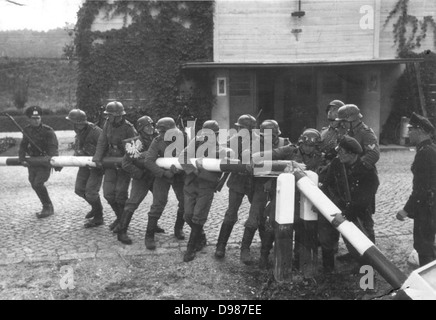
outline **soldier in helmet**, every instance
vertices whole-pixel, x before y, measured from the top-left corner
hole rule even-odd
[[[274,183],[273,178],[255,177],[253,185],[253,196],[247,220],[244,225],[244,231],[241,244],[240,258],[243,263],[249,265],[253,262],[250,252],[250,247],[256,231],[259,230],[259,235],[262,240],[265,233],[264,214],[264,210],[268,201],[268,193],[264,191],[270,188],[271,184]],[[260,150],[255,150],[258,148],[253,148],[253,153],[260,152],[264,153],[272,150],[272,149],[286,146],[290,144],[289,138],[280,137],[281,133],[278,123],[274,119],[263,120],[260,126]]]
[[[291,160],[301,164],[301,168],[317,172],[322,159],[319,148],[321,141],[321,136],[318,130],[311,128],[307,128],[299,137],[297,145],[291,144],[279,147],[275,147],[271,150],[262,152],[262,157],[274,160]],[[265,268],[268,264],[268,257],[274,241],[274,234],[272,222],[275,220],[276,185],[276,181],[274,178],[266,189],[269,202],[261,219],[263,224],[264,235],[261,239],[261,254],[259,262],[260,267]],[[299,255],[299,247],[303,227],[297,215],[294,222],[295,232],[295,258],[298,259]],[[295,203],[297,207],[295,212],[299,212],[298,207],[299,203],[297,192]],[[253,161],[256,162],[259,156],[259,152],[253,155]]]
[[[202,249],[206,244],[206,238],[203,231],[203,227],[207,220],[211,205],[214,197],[215,189],[219,181],[222,174],[221,172],[213,172],[205,170],[202,166],[202,158],[222,159],[226,157],[227,153],[227,149],[220,146],[218,140],[219,126],[216,120],[209,120],[204,122],[202,129],[198,134],[195,139],[191,140],[189,144],[179,155],[179,161],[186,174],[184,185],[184,203],[185,207],[184,214],[184,219],[191,228],[191,231],[186,251],[183,258],[185,262],[191,261],[195,258],[196,252]],[[197,158],[196,165],[190,164],[189,158]]]
[[[238,219],[238,211],[245,196],[247,196],[249,202],[251,203],[252,197],[252,177],[245,174],[231,173],[227,182],[227,186],[229,190],[228,203],[228,207],[225,213],[221,226],[216,246],[215,257],[219,259],[223,258],[225,255],[226,246],[234,226]],[[233,149],[238,159],[242,161],[243,150],[247,151],[251,154],[251,147],[253,144],[253,139],[260,139],[257,135],[253,134],[253,131],[256,127],[256,119],[251,115],[245,114],[240,116],[235,124],[238,132],[227,140],[227,146]]]
[[[53,205],[48,193],[47,189],[44,184],[47,182],[50,176],[51,168],[49,164],[34,165],[30,166],[25,157],[27,155],[31,157],[46,156],[58,156],[58,141],[54,130],[50,127],[42,123],[42,109],[38,106],[32,106],[26,109],[25,113],[29,120],[30,124],[23,128],[24,133],[22,141],[21,141],[18,153],[20,163],[24,166],[28,167],[28,178],[31,185],[41,202],[43,207],[41,212],[36,213],[37,218],[46,218],[54,213]],[[61,167],[57,167],[54,171],[60,171]]]
[[[432,140],[434,137],[435,129],[432,123],[426,118],[413,112],[408,126],[410,143],[416,146],[416,154],[411,169],[413,176],[413,187],[412,192],[403,208],[397,212],[396,218],[402,221],[407,217],[414,220],[413,231],[413,245],[418,254],[420,266],[423,266],[435,260],[436,260],[436,161],[436,145]]]
[[[346,104],[338,109],[338,114],[336,119],[339,123],[338,129],[339,133],[339,139],[344,135],[348,135],[356,139],[360,144],[363,150],[363,154],[361,155],[362,163],[369,168],[370,167],[375,167],[380,157],[380,152],[378,140],[373,130],[362,121],[363,116],[362,115],[359,108],[353,104]]]
[[[327,127],[323,127],[320,131],[321,137],[321,143],[319,147],[321,152],[323,153],[323,161],[321,165],[320,172],[324,169],[326,169],[331,160],[336,157],[336,153],[335,149],[338,143],[338,131],[337,133],[339,123],[336,119],[338,116],[338,112],[339,108],[345,105],[342,101],[338,100],[334,100],[329,103],[326,109],[327,118],[329,123]]]
[[[157,132],[154,126],[154,121],[147,115],[138,118],[136,126],[139,136],[124,140],[126,152],[122,161],[122,168],[129,173],[132,179],[132,184],[129,198],[126,202],[120,221],[120,225],[118,233],[118,240],[123,243],[130,245],[132,241],[127,234],[127,230],[133,215],[133,214],[147,195],[148,191],[152,191],[154,177],[149,170],[144,167],[143,162],[145,155],[153,139],[157,136]],[[156,232],[164,232],[164,230],[158,227],[157,228]]]
[[[103,224],[103,209],[99,193],[103,178],[103,170],[100,168],[82,167],[78,169],[75,186],[75,193],[86,201],[91,205],[91,211],[84,217],[87,219],[93,219],[85,224],[85,228],[94,227]],[[85,112],[79,109],[72,109],[69,113],[66,119],[70,121],[73,125],[74,130],[76,134],[74,148],[74,156],[94,156],[98,140],[101,133],[102,129],[96,125],[87,121],[87,116]]]
[[[99,138],[93,160],[99,168],[103,168],[102,159],[105,157],[123,157],[125,153],[125,149],[123,144],[123,140],[134,137],[137,133],[133,125],[125,119],[125,112],[122,103],[115,101],[107,103],[105,112],[107,119],[103,127],[103,131]],[[128,190],[130,182],[130,176],[126,171],[119,167],[104,168],[103,191],[104,196],[116,215],[116,219],[110,224],[109,228],[114,232],[118,231],[117,227],[126,201],[128,197]],[[92,219],[89,223],[91,225]]]
[[[184,199],[183,188],[185,175],[183,170],[179,170],[174,167],[169,170],[164,169],[160,167],[155,163],[158,158],[163,157],[178,157],[180,153],[185,147],[185,138],[183,134],[176,126],[174,119],[170,117],[165,117],[158,120],[156,127],[159,134],[153,140],[145,155],[144,162],[145,167],[154,175],[153,192],[153,201],[148,216],[148,222],[145,237],[145,245],[148,250],[153,250],[157,247],[154,238],[158,221],[162,214],[168,201],[168,193],[171,186],[178,201],[178,207],[174,229],[174,234],[177,239],[182,240],[185,238],[183,231],[184,222]],[[170,154],[167,154],[167,148],[175,142],[175,149],[171,149]],[[177,141],[182,141],[182,143],[177,143]]]

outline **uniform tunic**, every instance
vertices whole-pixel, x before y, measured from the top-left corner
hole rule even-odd
[[[183,171],[176,173],[170,180],[163,175],[165,170],[161,168],[155,163],[158,158],[164,157],[166,148],[172,144],[172,141],[164,141],[164,135],[161,134],[154,138],[144,157],[144,165],[155,177],[153,185],[153,201],[148,216],[159,219],[168,201],[168,193],[171,186],[178,201],[177,219],[182,223],[184,211],[184,196],[183,192],[184,178],[185,175]],[[176,147],[173,151],[172,156],[177,158],[183,150],[184,146],[183,143],[181,148]]]
[[[154,177],[150,171],[144,167],[144,163],[143,162],[146,152],[151,144],[152,140],[156,135],[156,134],[144,137],[140,136],[125,140],[125,145],[126,153],[123,158],[122,163],[122,168],[129,173],[132,180],[132,185],[129,198],[126,202],[124,210],[133,213],[138,207],[152,188],[154,180]]]
[[[102,183],[104,171],[100,168],[82,167],[78,169],[75,185],[75,193],[89,202],[93,203],[99,200],[99,192]],[[83,130],[76,132],[74,148],[74,156],[94,156],[99,137],[103,130],[93,123],[87,122],[86,126]]]
[[[346,218],[357,226],[371,241],[375,242],[374,228],[373,230],[374,223],[372,217],[372,201],[377,191],[379,185],[379,181],[377,173],[374,167],[370,168],[366,167],[359,157],[356,162],[350,166],[346,166],[346,173],[348,181],[350,197],[350,201],[347,201],[343,165],[337,157],[331,163],[328,171],[327,176],[321,189],[338,207]],[[321,247],[327,250],[333,250],[339,238],[339,232],[322,216],[319,220],[319,235]],[[352,246],[345,240],[349,251],[353,251]]]
[[[202,142],[194,140],[191,140],[190,144],[179,154],[179,161],[185,171],[186,175],[184,182],[184,219],[188,224],[192,223],[203,226],[207,220],[213,200],[216,187],[222,175],[222,172],[212,172],[198,167],[198,172],[196,175],[194,165],[190,164],[187,158],[188,149],[197,151],[200,146],[203,148],[207,148],[207,151],[212,150],[216,151],[212,154],[207,154],[204,158],[223,159],[226,155],[226,149],[221,147],[217,142]]]
[[[112,125],[108,120],[103,127],[103,131],[99,137],[93,161],[101,161],[105,157],[123,157],[125,153],[123,142],[123,140],[136,136],[137,132],[131,123],[124,119],[121,123]],[[105,198],[111,206],[117,204],[123,208],[128,196],[128,189],[130,182],[130,177],[128,173],[121,168],[105,168],[103,186],[103,193]]]
[[[436,259],[436,245],[435,241],[436,227],[436,145],[430,139],[424,141],[417,145],[416,149],[417,151],[411,169],[413,176],[413,187],[412,192],[404,208],[410,218],[414,220],[413,234],[414,242],[414,247],[420,256],[420,260],[425,259],[427,263]],[[422,260],[419,264],[423,265]]]
[[[23,128],[24,133],[22,141],[21,141],[18,154],[20,161],[25,161],[26,154],[31,157],[46,156],[58,156],[58,141],[55,132],[51,127],[44,124],[39,125],[41,126],[36,127],[29,125]],[[43,185],[49,180],[51,169],[50,165],[33,166],[28,166],[28,179],[32,187],[35,191],[43,204],[51,204],[46,187]],[[27,136],[29,136],[32,140],[42,151],[42,153],[30,142]]]

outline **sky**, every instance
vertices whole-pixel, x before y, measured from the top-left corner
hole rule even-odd
[[[66,23],[75,24],[77,20],[77,12],[81,4],[85,0],[10,0],[13,2],[22,4],[22,6],[17,5],[4,0],[0,0],[0,31],[11,30],[17,30],[26,29],[40,31],[46,31],[52,29],[64,27]]]

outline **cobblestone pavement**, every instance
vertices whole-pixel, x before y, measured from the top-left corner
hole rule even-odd
[[[171,250],[185,250],[187,240],[180,241],[174,238],[173,229],[177,204],[174,194],[171,190],[168,204],[159,223],[167,233],[156,235],[157,247],[156,251],[148,251],[143,242],[147,220],[147,213],[151,205],[152,195],[149,194],[134,215],[128,232],[134,243],[128,247],[117,241],[116,235],[109,231],[108,226],[114,219],[114,214],[103,198],[105,224],[96,228],[87,229],[83,227],[85,221],[84,217],[90,208],[85,201],[74,194],[74,185],[77,168],[67,167],[60,172],[53,172],[47,186],[54,205],[55,214],[45,219],[37,219],[35,213],[41,210],[40,202],[27,181],[27,169],[23,167],[0,167],[0,242],[0,265],[22,262],[64,260],[97,257],[109,257],[121,253],[126,255],[137,254],[157,254]],[[392,151],[383,151],[378,166],[380,185],[377,196],[377,211],[375,215],[375,229],[377,237],[392,237],[412,234],[412,221],[400,222],[395,219],[395,212],[402,207],[410,194],[412,177],[410,168],[415,152],[403,149]],[[207,234],[209,246],[215,246],[224,213],[227,207],[228,189],[224,187],[221,193],[216,194],[205,230]],[[249,204],[245,198],[240,209],[239,218],[229,241],[229,247],[239,247],[243,231],[243,224],[247,217]],[[61,150],[61,155],[70,154],[68,150]],[[189,228],[185,226],[185,234],[189,236]],[[254,242],[260,243],[257,233]]]

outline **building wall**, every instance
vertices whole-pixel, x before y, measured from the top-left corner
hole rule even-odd
[[[216,0],[214,62],[290,62],[313,61],[332,61],[366,59],[372,59],[374,55],[374,44],[377,39],[374,29],[365,29],[362,25],[361,20],[365,13],[360,13],[361,7],[366,6],[374,7],[380,0],[338,0],[334,1],[314,0],[301,1],[301,10],[306,12],[302,18],[292,17],[292,12],[298,11],[298,1],[278,0],[236,1]],[[297,35],[292,30],[303,30]]]

